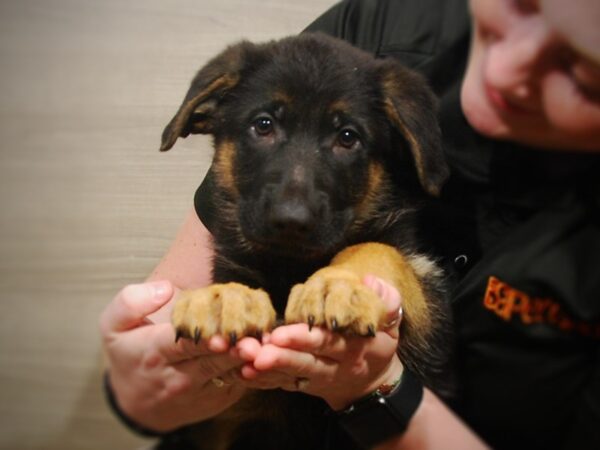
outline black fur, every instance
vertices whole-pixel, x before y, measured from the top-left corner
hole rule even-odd
[[[448,173],[442,154],[434,97],[421,77],[390,60],[379,60],[344,43],[322,35],[305,35],[259,45],[244,42],[229,48],[206,65],[197,75],[177,115],[165,129],[161,150],[168,150],[178,138],[193,133],[212,133],[216,150],[212,173],[212,192],[216,215],[211,228],[215,241],[214,282],[236,281],[268,292],[279,315],[283,314],[290,286],[304,281],[316,270],[325,266],[336,253],[350,244],[374,241],[390,244],[406,255],[420,255],[425,247],[416,225],[422,205],[433,195],[437,195]],[[268,397],[268,413],[252,406],[246,425],[220,424],[237,429],[231,448],[291,449],[326,448],[328,439],[335,441],[330,448],[352,448],[326,415],[324,402],[302,395],[276,391],[261,394]],[[401,359],[435,389],[445,387],[448,353],[447,319],[442,275],[433,269],[420,275],[431,304],[433,327],[429,330],[404,330],[400,351]],[[221,438],[204,439],[198,448],[217,449]],[[205,432],[216,432],[212,421],[201,425]]]

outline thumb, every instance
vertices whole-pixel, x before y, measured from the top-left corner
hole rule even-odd
[[[128,285],[120,291],[109,305],[105,309],[101,315],[100,320],[100,328],[103,336],[107,336],[113,332],[126,331],[144,324],[148,315],[156,311],[166,304],[172,298],[174,291],[173,285],[168,281],[157,281],[145,283]]]
[[[400,292],[392,285],[378,277],[371,275],[364,276],[363,282],[366,286],[374,290],[384,302],[386,310],[384,324],[384,329],[393,337],[397,337],[399,325],[402,318],[402,300]]]

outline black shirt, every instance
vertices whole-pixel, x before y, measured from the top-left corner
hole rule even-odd
[[[446,154],[453,173],[443,192],[441,203],[432,209],[425,227],[431,232],[432,251],[453,271],[457,280],[452,296],[458,351],[459,396],[452,406],[493,448],[600,449],[600,191],[600,156],[540,151],[510,143],[488,140],[470,128],[460,110],[459,91],[468,55],[470,22],[465,0],[355,0],[337,4],[308,27],[306,31],[321,31],[344,39],[380,57],[394,57],[426,76],[440,100],[440,118]],[[195,203],[200,219],[211,229],[210,172],[196,194]]]

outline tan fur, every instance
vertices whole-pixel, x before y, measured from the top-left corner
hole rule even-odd
[[[294,99],[284,90],[280,90],[275,92],[273,96],[273,100],[280,102],[286,105],[291,105],[294,103]]]
[[[371,161],[369,164],[369,173],[366,191],[361,201],[355,208],[356,222],[354,226],[358,227],[362,226],[362,222],[369,219],[376,208],[378,203],[376,200],[383,197],[381,190],[385,184],[384,185],[385,170],[381,164],[377,162]]]
[[[172,315],[172,322],[179,335],[192,338],[199,334],[203,339],[219,334],[229,337],[231,336],[240,337],[270,330],[274,327],[276,314],[269,297],[263,290],[250,288],[238,283],[228,283],[226,284],[214,284],[204,288],[193,290],[183,291],[175,304]]]
[[[338,113],[346,113],[350,110],[349,105],[346,101],[342,100],[338,100],[333,102],[332,102],[329,107],[329,111],[333,114]]]
[[[236,185],[234,171],[234,159],[236,152],[235,143],[227,141],[220,145],[216,150],[213,166],[214,173],[217,179],[218,185],[236,198],[239,196],[238,190]]]
[[[366,243],[349,247],[338,254],[332,261],[331,266],[338,266],[354,272],[362,279],[368,274],[372,274],[387,281],[397,288],[401,295],[403,308],[407,316],[411,316],[411,323],[415,328],[425,330],[430,329],[430,318],[426,299],[419,280],[411,263],[410,257],[403,255],[394,247],[379,243]]]
[[[366,243],[348,247],[336,255],[330,265],[314,273],[305,283],[294,286],[290,294],[285,314],[285,323],[303,323],[346,331],[354,334],[367,335],[383,327],[386,317],[386,312],[382,302],[375,292],[366,287],[361,280],[368,274],[378,276],[398,289],[402,297],[402,305],[406,316],[410,317],[411,327],[427,331],[431,325],[430,315],[424,294],[409,258],[403,256],[393,247],[378,243]],[[182,336],[193,337],[199,332],[204,339],[217,334],[240,337],[270,330],[275,322],[275,312],[265,291],[250,288],[237,283],[215,284],[205,288],[183,292],[175,305],[172,316],[174,326]]]
[[[338,327],[357,334],[368,334],[368,326],[372,325],[376,329],[381,328],[385,320],[385,310],[381,301],[375,293],[364,286],[362,280],[368,273],[377,276],[390,283],[400,291],[402,298],[402,306],[413,327],[423,330],[430,329],[431,321],[427,304],[423,291],[410,262],[393,247],[378,243],[366,243],[349,247],[338,253],[329,266],[318,271],[303,284],[294,287],[288,301],[286,312],[286,323],[308,322],[310,316],[314,317],[314,324],[332,328],[332,318],[336,319]]]

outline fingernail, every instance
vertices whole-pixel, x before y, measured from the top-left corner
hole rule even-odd
[[[155,282],[153,286],[154,290],[154,294],[155,298],[159,299],[163,299],[168,293],[170,290],[170,283],[167,281],[158,281],[160,282]]]
[[[380,297],[384,297],[385,290],[383,284],[379,278],[374,277],[373,280],[373,288]]]

